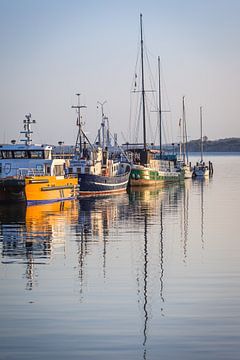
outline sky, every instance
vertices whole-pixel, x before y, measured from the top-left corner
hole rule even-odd
[[[139,22],[140,12],[143,16],[144,47],[148,50],[150,67],[157,84],[157,56],[161,57],[161,69],[163,108],[163,124],[166,137],[163,142],[179,142],[179,119],[182,115],[182,97],[185,96],[186,117],[189,139],[197,139],[200,135],[199,108],[203,107],[203,134],[212,140],[230,137],[240,137],[240,0],[124,0],[120,1],[94,0],[0,0],[0,42],[1,46],[0,67],[0,118],[1,124],[0,143],[9,142],[13,139],[19,140],[19,134],[25,114],[31,113],[37,123],[33,127],[33,142],[39,143],[57,144],[58,140],[68,144],[74,144],[76,137],[76,111],[70,107],[77,104],[76,93],[80,93],[81,104],[87,106],[81,110],[84,129],[91,141],[95,139],[101,120],[101,110],[97,102],[104,103],[104,113],[108,116],[111,134],[117,133],[119,142],[132,141],[136,135],[135,130],[133,111],[138,112],[132,105],[132,86],[139,49],[140,26]],[[149,123],[147,125],[147,141],[153,141],[158,114],[150,107]],[[138,141],[142,141],[141,124],[139,128]]]

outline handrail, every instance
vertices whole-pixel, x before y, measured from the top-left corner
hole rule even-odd
[[[21,168],[17,169],[17,176],[18,178],[22,178],[28,176],[43,176],[44,174],[44,172],[33,168]]]

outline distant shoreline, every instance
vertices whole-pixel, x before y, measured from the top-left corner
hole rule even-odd
[[[240,138],[228,138],[216,140],[209,140],[205,138],[203,142],[203,151],[206,152],[240,152]],[[200,152],[201,147],[201,143],[199,138],[198,140],[193,140],[189,141],[187,145],[189,153],[190,152]]]

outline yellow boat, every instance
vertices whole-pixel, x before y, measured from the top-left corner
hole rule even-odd
[[[48,145],[35,145],[31,144],[31,135],[32,133],[30,125],[36,122],[31,119],[31,114],[29,114],[24,121],[24,131],[20,132],[25,134],[24,144],[17,144],[13,141],[12,144],[0,145],[0,202],[25,202],[29,205],[35,204],[69,200],[76,199],[79,192],[78,178],[71,175],[66,174],[65,170],[67,166],[65,159],[54,158],[52,153],[53,147]]]
[[[78,195],[78,180],[76,177],[74,178],[62,176],[46,176],[26,176],[22,178],[16,178],[0,179],[0,200],[4,202],[15,202],[24,201],[29,205],[59,201],[63,201],[67,200],[76,199]]]

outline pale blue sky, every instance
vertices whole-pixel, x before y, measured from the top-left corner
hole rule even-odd
[[[240,0],[168,0],[124,1],[40,0],[0,0],[0,42],[1,46],[0,67],[0,111],[1,127],[0,142],[7,142],[18,137],[24,115],[30,111],[38,123],[35,127],[34,142],[55,143],[61,139],[67,144],[74,143],[76,131],[75,121],[77,116],[70,106],[76,103],[76,93],[80,91],[82,102],[88,108],[82,112],[89,137],[94,140],[100,121],[100,113],[97,107],[97,101],[107,101],[105,111],[109,118],[112,133],[117,132],[121,141],[121,132],[128,140],[130,109],[130,91],[137,55],[139,40],[139,13],[143,13],[143,23],[146,45],[151,55],[150,59],[156,68],[157,56],[161,55],[163,74],[171,113],[165,114],[164,120],[170,130],[170,141],[178,141],[178,122],[181,115],[181,106],[182,96],[186,95],[186,112],[188,124],[188,132],[191,139],[199,138],[199,107],[203,105],[204,134],[213,139],[228,137],[240,137]],[[150,115],[154,122],[154,115]]]

